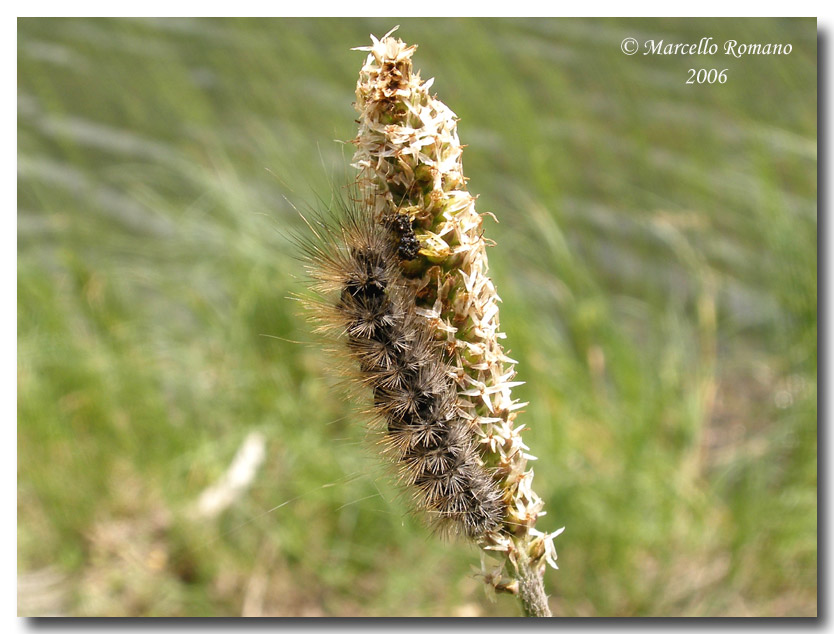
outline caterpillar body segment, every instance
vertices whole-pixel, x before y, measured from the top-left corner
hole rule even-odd
[[[370,214],[348,201],[330,218],[311,224],[315,238],[302,242],[314,288],[321,298],[314,305],[323,329],[340,336],[359,371],[354,375],[373,395],[373,412],[383,423],[383,451],[395,462],[400,481],[410,487],[417,507],[427,512],[433,525],[474,538],[502,530],[504,509],[501,490],[481,461],[468,422],[459,414],[455,386],[425,320],[415,313],[415,290],[401,274],[398,259],[412,254],[409,229],[400,218],[393,222],[375,222]]]

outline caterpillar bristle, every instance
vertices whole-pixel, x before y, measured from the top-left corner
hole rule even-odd
[[[351,390],[370,390],[374,401],[369,413],[381,432],[380,447],[396,466],[398,480],[411,488],[414,503],[440,532],[478,537],[502,529],[505,506],[500,489],[480,459],[468,421],[459,411],[454,383],[423,318],[415,313],[415,289],[400,271],[399,260],[411,258],[416,250],[409,224],[401,217],[379,221],[354,201],[362,197],[340,198],[330,216],[320,215],[307,222],[313,236],[297,240],[305,257],[314,297],[308,304],[317,331],[341,338],[354,367],[346,376]]]

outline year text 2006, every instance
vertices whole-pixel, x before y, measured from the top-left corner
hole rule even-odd
[[[698,69],[690,68],[688,71],[688,77],[685,84],[724,84],[727,80],[727,69],[717,70],[719,69]]]

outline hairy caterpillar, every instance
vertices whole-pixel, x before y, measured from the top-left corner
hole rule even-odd
[[[381,222],[375,222],[371,213],[350,200],[339,200],[336,211],[310,225],[315,237],[299,240],[318,299],[311,303],[322,329],[344,338],[348,353],[358,367],[357,379],[373,393],[372,413],[384,425],[382,447],[396,464],[400,480],[411,486],[417,507],[426,511],[435,525],[476,538],[501,529],[505,510],[501,490],[481,461],[467,420],[458,414],[456,389],[424,319],[415,313],[415,289],[401,274],[397,259],[414,259],[418,246],[407,215],[396,214]]]

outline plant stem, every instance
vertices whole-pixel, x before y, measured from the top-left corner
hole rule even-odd
[[[544,590],[542,568],[539,566],[531,566],[531,562],[525,553],[520,555],[518,562],[518,594],[525,617],[552,617]]]

